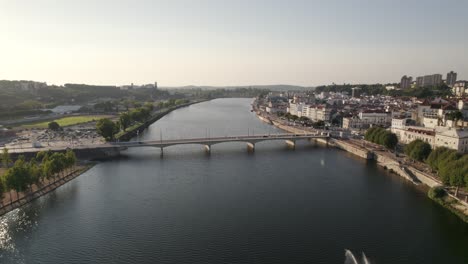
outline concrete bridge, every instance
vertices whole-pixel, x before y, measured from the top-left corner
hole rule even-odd
[[[110,143],[110,145],[128,148],[143,147],[153,147],[160,148],[162,154],[164,148],[176,145],[181,145],[196,144],[204,146],[207,152],[211,152],[211,146],[217,144],[229,142],[245,142],[249,151],[254,151],[256,143],[264,141],[279,140],[285,141],[290,147],[294,148],[297,140],[307,140],[319,138],[328,139],[330,135],[327,133],[312,133],[308,134],[271,134],[253,135],[231,136],[223,137],[201,138],[178,139],[153,141],[143,141],[121,142]]]
[[[171,146],[180,145],[186,145],[193,144],[202,145],[209,154],[213,145],[228,142],[245,142],[249,151],[254,151],[256,143],[264,141],[278,140],[285,141],[291,148],[295,148],[296,141],[301,140],[324,139],[328,142],[329,134],[325,132],[314,132],[316,133],[302,134],[270,134],[248,135],[217,137],[196,138],[178,139],[174,139],[151,141],[112,142],[104,144],[69,146],[38,148],[10,148],[9,152],[14,155],[18,155],[23,154],[27,156],[32,156],[36,153],[43,150],[50,150],[56,152],[62,152],[69,148],[74,150],[78,157],[86,159],[101,158],[101,156],[105,156],[109,157],[118,155],[121,151],[129,148],[150,147],[160,148],[162,156],[163,154],[163,149]]]

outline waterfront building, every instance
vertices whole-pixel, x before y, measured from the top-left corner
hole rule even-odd
[[[453,86],[455,83],[457,79],[457,73],[452,71],[451,70],[448,74],[447,72],[446,83],[449,87],[453,87]]]
[[[330,121],[330,120],[332,109],[326,105],[304,105],[302,108],[301,115],[306,117],[315,122],[320,121]]]
[[[432,148],[441,147],[445,147],[456,150],[461,153],[468,153],[468,130],[454,127],[454,123],[447,126],[442,126],[436,125],[432,127],[424,127],[408,125],[408,120],[400,119],[397,118],[392,120],[391,132],[396,134],[400,143],[407,144],[417,139],[424,141],[430,144]],[[440,122],[439,120],[433,120],[435,122]]]
[[[287,111],[289,114],[299,116],[299,117],[302,116],[303,107],[305,107],[305,104],[303,103],[294,103],[290,102],[289,104],[289,108],[288,106]]]
[[[436,129],[435,138],[434,143],[435,141],[435,147],[447,147],[451,149],[454,149],[461,153],[468,153],[468,130],[452,128],[447,128],[437,127]]]

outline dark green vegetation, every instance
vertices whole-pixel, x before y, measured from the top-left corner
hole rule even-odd
[[[417,139],[406,145],[404,150],[406,155],[412,159],[414,160],[421,161],[425,160],[429,155],[431,152],[431,148],[430,144],[419,139]]]
[[[107,118],[103,118],[98,121],[96,125],[97,133],[103,137],[106,141],[113,141],[115,138],[115,133],[116,135],[119,131],[119,127],[116,123],[111,120]]]
[[[447,114],[446,113],[446,118],[449,120],[454,120],[452,121],[458,122],[458,121],[463,119],[463,113],[459,111],[454,111],[456,112],[451,112]]]
[[[439,186],[431,188],[428,192],[428,196],[433,199],[437,198],[441,198],[445,196],[446,194],[446,192],[443,187]]]
[[[106,141],[111,141],[115,140],[115,135],[121,131],[125,132],[130,126],[138,125],[148,120],[151,116],[151,114],[154,109],[153,103],[147,102],[143,106],[124,112],[120,113],[118,122],[114,122],[108,118],[104,118],[99,120],[96,125],[97,131],[100,135],[104,137]],[[179,101],[180,100],[175,100],[171,102]]]
[[[363,94],[372,95],[379,95],[404,96],[423,98],[435,96],[447,96],[451,95],[451,91],[449,87],[444,84],[434,87],[424,87],[412,88],[405,90],[386,90],[385,86],[390,85],[399,86],[395,83],[393,84],[369,84],[371,85],[363,84],[356,84],[330,85],[320,86],[316,87],[315,91],[320,92],[324,91],[327,92],[346,92],[350,95],[353,87],[357,87],[361,88],[360,92]]]
[[[463,155],[454,150],[443,147],[439,147],[434,149],[426,159],[426,163],[430,166],[432,170],[437,171],[438,176],[444,184],[457,187],[468,187],[468,155]]]
[[[119,139],[121,135],[125,134],[128,128],[130,131],[139,127],[144,123],[150,120],[155,109],[162,110],[167,109],[189,103],[189,100],[185,99],[169,99],[171,100],[163,101],[158,103],[156,109],[152,102],[147,102],[142,105],[139,105],[139,107],[120,113],[118,121],[114,122],[111,120],[106,118],[99,120],[96,126],[97,128],[97,132],[107,140],[105,141],[112,141],[116,139]]]
[[[459,217],[459,218],[468,223],[468,216],[462,212],[457,209],[456,204],[457,206],[457,201],[453,198],[448,196],[447,193],[443,187],[439,186],[437,187],[431,188],[428,192],[428,197],[453,213]]]
[[[55,131],[57,131],[61,129],[60,125],[56,122],[55,121],[48,123],[48,129]]]
[[[385,129],[380,127],[372,127],[366,131],[365,138],[365,140],[384,146],[389,149],[391,149],[395,148],[398,142],[398,139],[396,135]]]
[[[4,174],[0,176],[0,201],[3,201],[3,193],[10,192],[10,202],[12,201],[11,194],[12,191],[19,192],[28,193],[32,192],[32,185],[40,186],[44,184],[46,180],[50,183],[55,182],[64,177],[66,172],[71,172],[76,163],[76,157],[73,151],[69,150],[65,153],[55,153],[42,151],[37,153],[36,157],[28,161],[27,162],[24,156],[19,156],[17,160],[12,164],[8,151],[4,148],[2,155],[2,164],[6,170]]]

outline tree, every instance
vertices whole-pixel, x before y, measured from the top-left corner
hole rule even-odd
[[[57,131],[61,129],[60,125],[56,122],[55,121],[48,123],[48,127],[50,130]]]
[[[430,153],[426,160],[426,162],[432,169],[437,171],[438,169],[438,164],[439,160],[444,153],[450,151],[452,151],[451,150],[445,147],[437,147]]]
[[[144,107],[148,109],[149,111],[153,111],[154,109],[154,104],[151,102],[146,102],[144,105]]]
[[[76,157],[75,153],[70,149],[68,149],[65,154],[65,156],[66,164],[67,168],[73,168],[75,165],[77,160]]]
[[[18,198],[18,192],[23,192],[27,190],[31,183],[31,176],[29,172],[28,164],[25,161],[24,156],[20,156],[16,161],[12,167],[8,169],[6,173],[4,174],[6,187],[10,190],[15,190]],[[10,201],[12,201],[11,192],[10,193]]]
[[[365,136],[365,140],[372,141],[371,139],[372,139],[374,135],[377,131],[380,128],[378,127],[373,127],[369,128],[366,132]]]
[[[458,122],[458,121],[463,119],[463,113],[459,111],[455,111],[455,112],[448,113],[446,116],[447,119],[452,120],[456,123]]]
[[[11,159],[7,148],[5,148],[3,149],[2,158],[2,164],[4,168],[8,168],[11,161]]]
[[[114,137],[117,132],[118,134],[119,129],[117,125],[112,121],[109,119],[105,118],[99,120],[96,125],[97,132],[103,137],[104,137],[106,141],[110,141],[114,140]]]
[[[130,114],[128,112],[124,112],[120,114],[119,119],[121,125],[124,132],[128,127],[129,127],[132,121]]]
[[[5,188],[4,185],[3,177],[1,177],[0,180],[0,205],[3,206],[3,200]]]
[[[387,131],[382,142],[384,143],[382,143],[386,148],[390,149],[394,149],[397,145],[398,143],[398,139],[396,135],[397,134],[392,133]]]
[[[405,154],[407,155],[414,160],[421,161],[426,160],[430,154],[431,152],[431,148],[430,144],[419,139],[418,139],[409,143],[405,148]]]

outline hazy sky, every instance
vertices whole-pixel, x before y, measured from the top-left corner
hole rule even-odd
[[[59,84],[67,82],[97,84],[151,83],[158,80],[160,86],[201,85],[294,84],[308,86],[335,83],[351,83],[398,82],[403,74],[414,76],[435,73],[445,74],[451,70],[458,72],[459,79],[468,79],[468,0],[405,0],[344,0],[340,1],[286,0],[282,1],[270,0],[163,0],[142,1],[98,0],[0,0],[0,79],[27,79]]]

